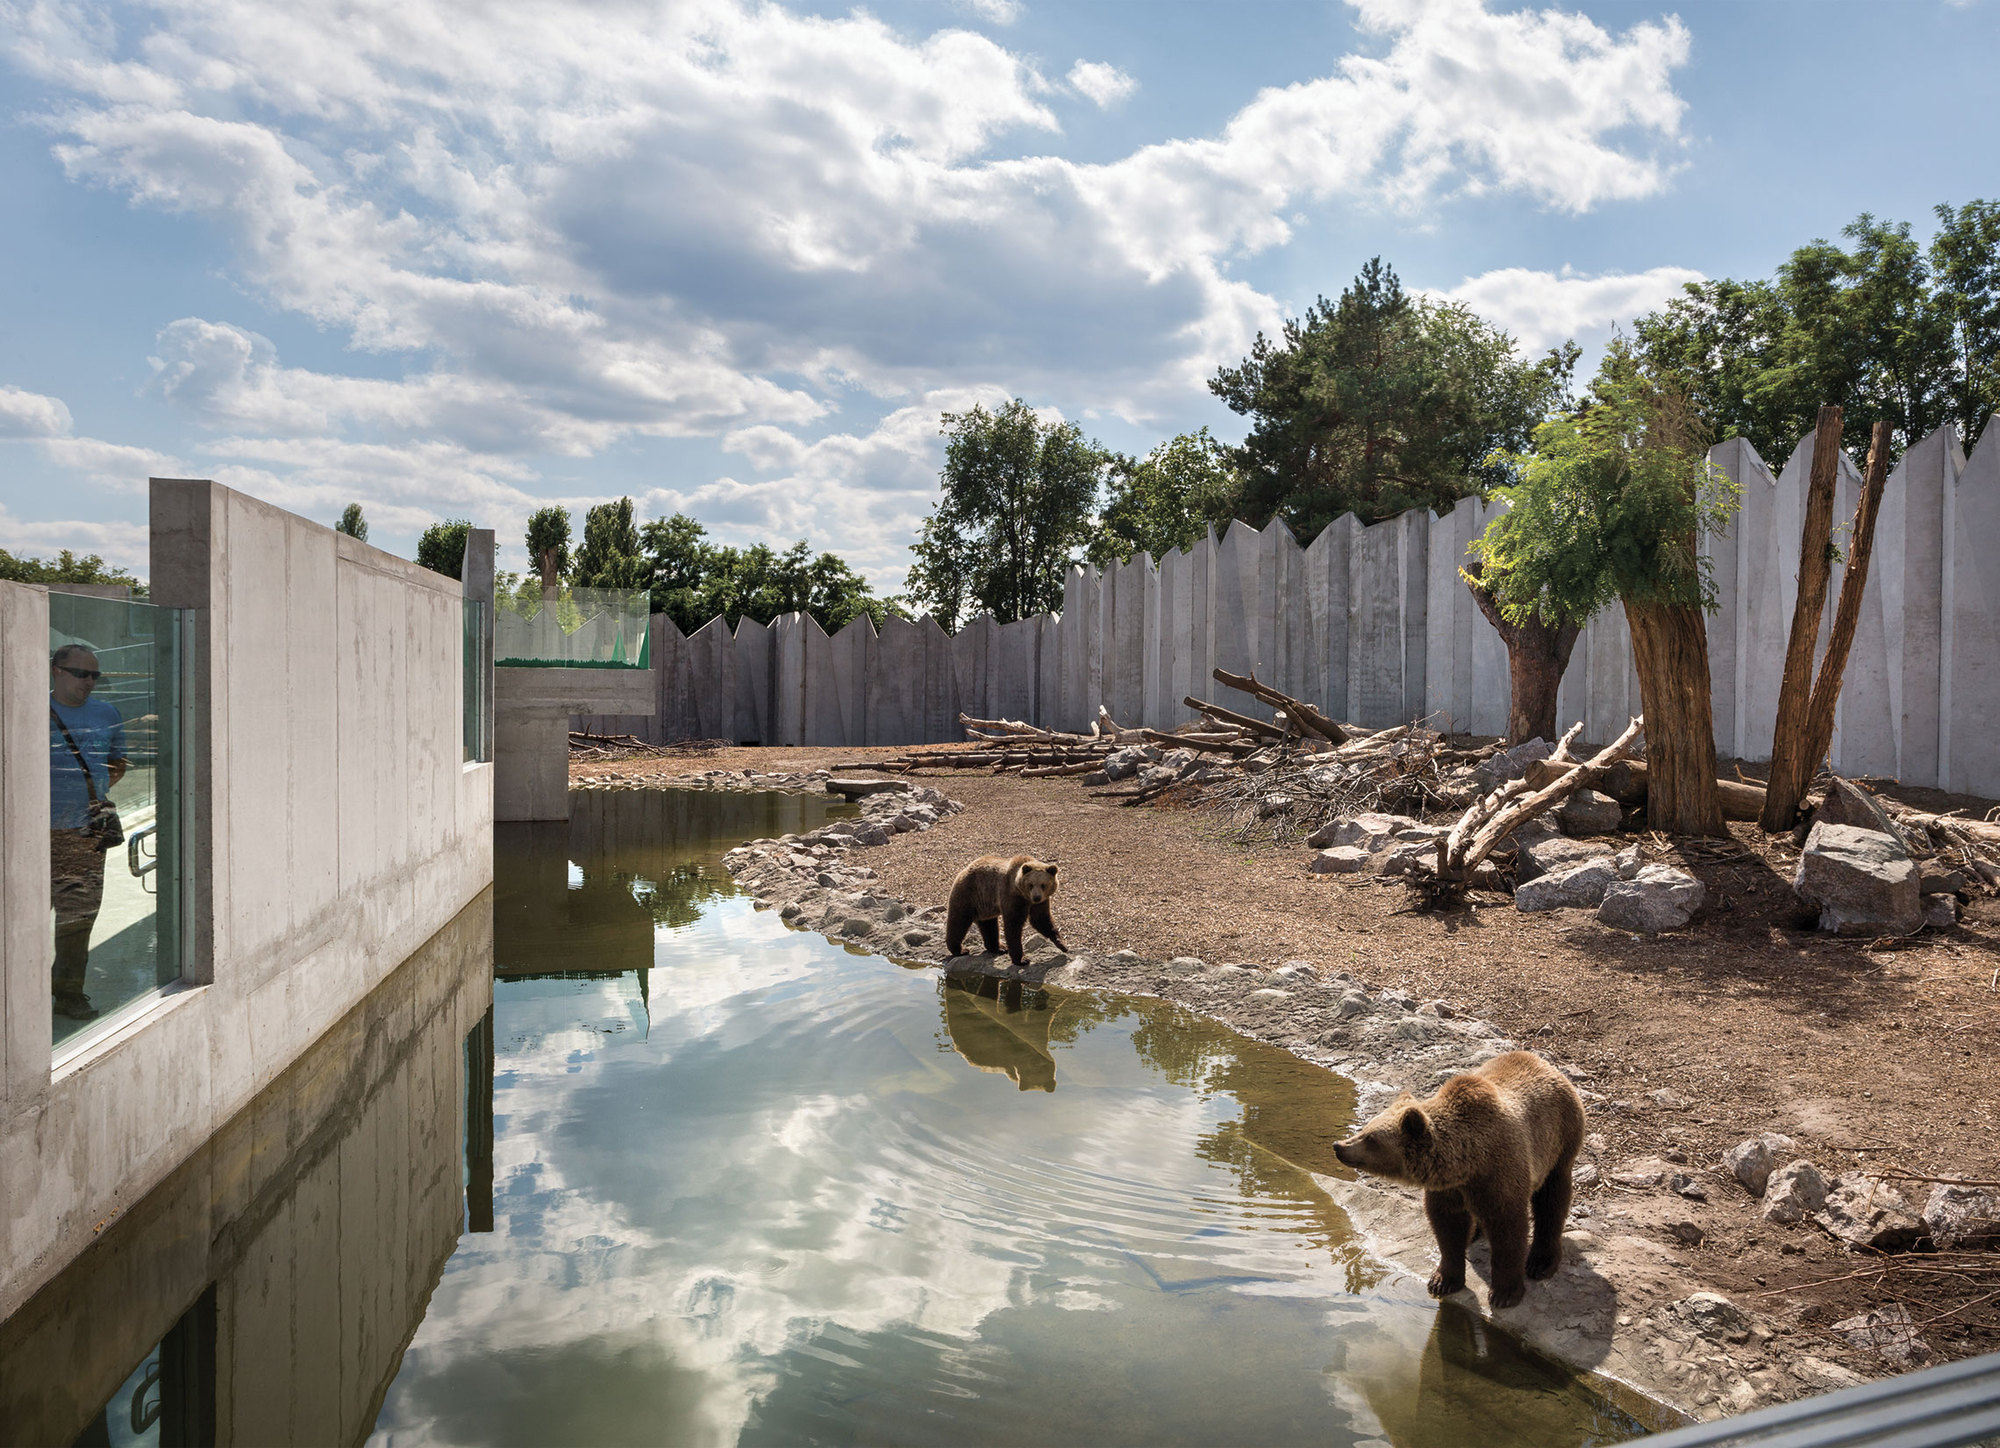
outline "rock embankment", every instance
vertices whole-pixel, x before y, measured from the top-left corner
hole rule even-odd
[[[1566,1266],[1516,1308],[1493,1313],[1476,1270],[1470,1282],[1476,1305],[1533,1345],[1580,1369],[1598,1372],[1693,1417],[1717,1417],[1859,1380],[1842,1367],[1786,1350],[1793,1327],[1764,1320],[1704,1288],[1680,1258],[1669,1224],[1644,1208],[1644,1189],[1598,1209],[1580,1199],[1573,1212]],[[1403,1090],[1425,1094],[1448,1077],[1516,1047],[1495,1025],[1464,1016],[1448,1002],[1369,988],[1347,973],[1296,960],[1266,965],[1182,957],[1155,959],[1125,950],[1101,955],[1067,954],[1030,932],[1026,964],[1016,969],[1006,955],[961,955],[949,968],[1072,989],[1099,989],[1169,999],[1352,1079],[1363,1118]],[[944,964],[944,908],[900,900],[879,887],[867,854],[902,833],[925,830],[963,807],[934,789],[908,786],[865,797],[857,815],[803,834],[749,842],[723,857],[741,888],[792,926],[900,960]],[[1375,1253],[1421,1280],[1434,1265],[1435,1249],[1417,1194],[1377,1182],[1318,1176]],[[827,790],[828,772],[784,775],[715,772],[684,781],[692,787]],[[1590,1140],[1575,1173],[1580,1188],[1609,1176],[1601,1137]],[[1791,1186],[1777,1139],[1747,1172],[1765,1168],[1774,1197]],[[1696,1179],[1664,1169],[1660,1199],[1700,1199]],[[1579,1083],[1592,1112],[1624,1107]]]

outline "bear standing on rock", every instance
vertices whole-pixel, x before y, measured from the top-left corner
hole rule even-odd
[[[1049,903],[1058,888],[1057,865],[1024,855],[1014,857],[984,856],[967,865],[954,880],[949,897],[946,937],[947,954],[954,957],[962,953],[961,947],[972,924],[978,922],[987,953],[997,953],[1000,948],[998,922],[1005,921],[1007,951],[1015,967],[1024,964],[1022,941],[1025,923],[1030,923],[1059,949],[1068,952],[1050,915]]]
[[[1514,1306],[1524,1298],[1526,1280],[1552,1277],[1560,1263],[1562,1233],[1572,1197],[1571,1171],[1585,1131],[1583,1102],[1569,1079],[1531,1052],[1515,1051],[1495,1058],[1474,1071],[1453,1076],[1430,1098],[1419,1101],[1405,1094],[1335,1149],[1338,1160],[1362,1171],[1424,1189],[1424,1208],[1439,1245],[1440,1265],[1426,1285],[1439,1298],[1464,1289],[1466,1246],[1483,1227],[1492,1252],[1491,1302],[1495,1310]]]

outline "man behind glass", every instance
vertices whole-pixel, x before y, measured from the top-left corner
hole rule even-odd
[[[81,644],[67,644],[53,652],[51,663],[50,734],[51,818],[51,883],[55,922],[55,950],[52,971],[53,1008],[57,1014],[81,1022],[98,1016],[84,989],[90,938],[102,901],[105,864],[104,847],[88,826],[91,795],[104,800],[128,768],[122,717],[112,704],[91,698],[101,674],[96,654]],[[89,782],[77,757],[79,752],[89,769]]]

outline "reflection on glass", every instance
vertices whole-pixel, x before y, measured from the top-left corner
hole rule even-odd
[[[492,608],[483,599],[465,599],[463,608],[462,665],[462,703],[463,761],[484,762],[491,759],[492,705],[490,672],[486,666],[492,627]]]
[[[649,591],[563,587],[551,595],[545,592],[533,574],[517,580],[506,574],[496,581],[494,636],[496,665],[519,667],[572,667],[640,669],[649,668]]]
[[[365,1436],[468,1214],[461,1184],[462,1103],[491,1089],[491,1079],[461,1083],[468,1037],[487,1012],[491,986],[491,902],[483,895],[429,941],[161,1184],[114,1218],[76,1260],[0,1326],[0,1442],[31,1444],[346,1444]]]
[[[49,723],[52,1039],[60,1044],[99,1018],[179,978],[179,844],[182,824],[178,612],[137,601],[51,592]]]

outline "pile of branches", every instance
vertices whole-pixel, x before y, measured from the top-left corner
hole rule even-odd
[[[678,740],[661,743],[648,742],[630,734],[613,735],[571,730],[568,735],[570,757],[610,759],[637,757],[682,756],[705,753],[734,747],[733,741],[722,739]]]
[[[1047,729],[1016,720],[978,718],[961,713],[958,718],[971,746],[965,749],[924,751],[894,758],[849,761],[832,766],[836,769],[869,769],[906,774],[919,770],[959,770],[984,769],[992,773],[1013,773],[1028,777],[1081,775],[1104,769],[1106,757],[1117,748],[1144,742],[1145,731],[1120,727],[1100,704],[1098,717],[1088,734]]]

